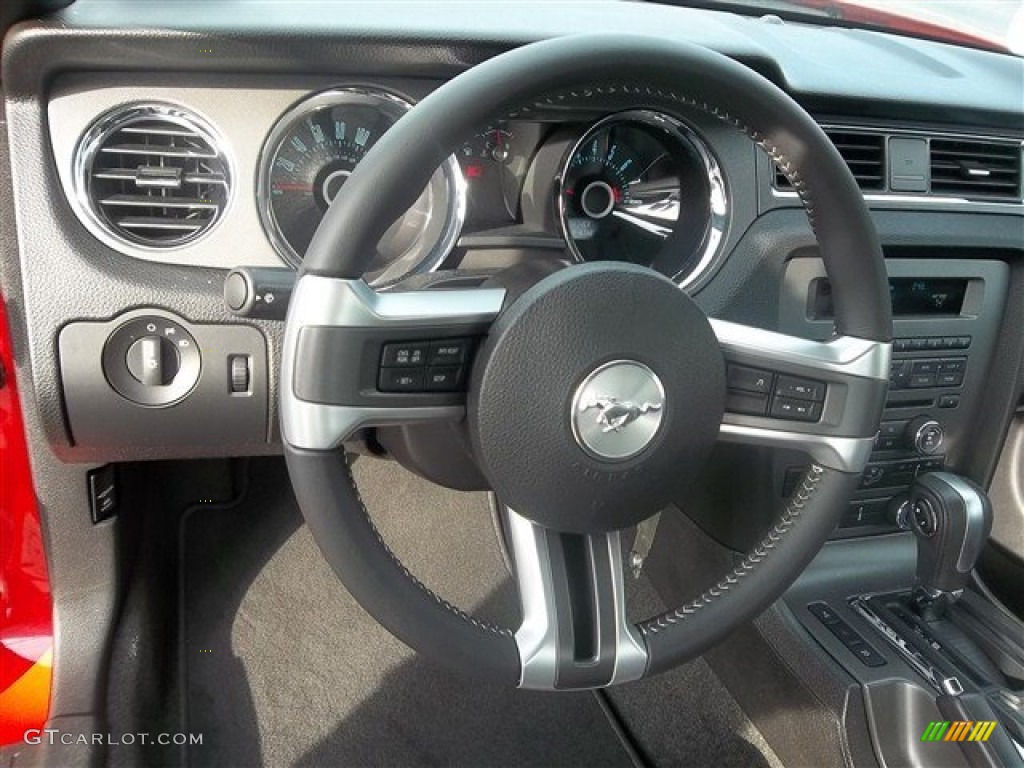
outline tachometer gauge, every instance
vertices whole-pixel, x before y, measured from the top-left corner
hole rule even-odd
[[[264,226],[282,256],[297,266],[330,203],[367,151],[411,107],[407,102],[385,91],[356,88],[341,88],[312,95],[285,114],[270,134],[263,152],[257,194]],[[438,170],[412,207],[392,225],[382,238],[365,279],[378,286],[390,284],[410,274],[432,270],[443,260],[459,235],[465,211],[462,175],[453,157]]]
[[[581,261],[611,260],[628,261],[651,267],[685,285],[692,283],[709,266],[721,243],[728,211],[724,180],[713,156],[700,139],[681,122],[669,116],[645,109],[615,114],[597,123],[583,135],[566,159],[558,184],[558,205],[563,234],[572,253]]]

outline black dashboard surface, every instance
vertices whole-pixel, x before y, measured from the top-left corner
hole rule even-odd
[[[171,87],[219,78],[252,88],[265,76],[309,81],[311,89],[332,81],[381,81],[403,77],[426,90],[480,61],[524,42],[572,33],[608,31],[654,34],[705,45],[738,59],[777,82],[818,118],[1019,138],[1024,128],[1019,96],[1024,89],[1024,61],[1016,57],[868,31],[782,23],[731,14],[630,2],[496,3],[253,3],[251,13],[238,13],[238,3],[144,3],[115,0],[82,0],[48,18],[14,27],[6,39],[3,54],[3,80],[13,168],[20,264],[4,263],[4,290],[23,311],[21,363],[33,385],[47,440],[62,456],[79,460],[275,451],[277,383],[271,375],[268,391],[268,441],[224,441],[216,448],[203,444],[164,450],[123,445],[76,446],[68,433],[62,398],[56,340],[62,327],[75,320],[107,321],[132,308],[154,306],[200,324],[237,323],[223,308],[220,292],[223,270],[140,261],[116,252],[88,235],[69,206],[49,152],[48,100],[67,75],[130,86],[158,82]],[[813,237],[795,201],[778,198],[760,181],[766,171],[752,162],[742,183],[748,213],[733,224],[727,255],[715,278],[698,289],[697,300],[710,314],[773,328],[777,321],[778,286],[785,260],[801,249],[813,248]],[[909,205],[876,218],[885,245],[900,248],[942,248],[941,256],[954,256],[957,248],[1016,253],[1021,245],[1020,205],[994,212]],[[281,328],[276,322],[252,321],[268,339],[268,370],[276,371]],[[993,394],[1008,403],[1012,384]],[[501,8],[500,21],[488,10]]]
[[[980,126],[1022,128],[1020,94],[1024,83],[1024,63],[1017,57],[870,31],[775,22],[745,16],[636,2],[465,3],[439,2],[302,2],[299,11],[290,3],[258,3],[251,13],[238,13],[238,5],[201,2],[141,3],[130,0],[81,0],[7,43],[6,58],[21,56],[20,48],[59,36],[67,50],[62,60],[35,59],[38,68],[5,66],[4,83],[17,95],[58,69],[94,66],[129,69],[176,67],[185,70],[372,73],[446,77],[503,49],[548,37],[590,32],[657,34],[706,46],[747,63],[802,100],[810,111],[832,111],[849,99],[858,102],[854,115],[975,122]],[[115,48],[120,56],[104,55]]]

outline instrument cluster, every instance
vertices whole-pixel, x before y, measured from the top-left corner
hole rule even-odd
[[[468,138],[436,172],[417,200],[382,237],[366,280],[381,288],[458,260],[461,238],[484,235],[515,248],[516,242],[545,237],[562,245],[562,257],[572,261],[619,260],[650,266],[686,286],[705,270],[721,245],[729,214],[725,179],[711,149],[693,129],[674,116],[647,109],[619,111],[597,120],[561,115],[559,120],[513,119],[491,122]],[[362,87],[339,87],[309,96],[288,110],[277,122],[266,141],[259,164],[257,200],[264,229],[280,256],[297,267],[327,208],[350,174],[378,139],[412,107],[411,102],[387,90]],[[537,161],[557,151],[555,165]]]

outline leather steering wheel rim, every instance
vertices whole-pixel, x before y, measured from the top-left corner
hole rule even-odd
[[[758,546],[696,600],[638,625],[631,642],[643,645],[643,664],[629,675],[616,653],[612,672],[600,680],[553,677],[553,683],[532,684],[517,632],[484,624],[439,598],[414,577],[384,543],[364,507],[337,442],[314,451],[301,439],[293,389],[298,365],[326,366],[328,361],[306,361],[300,352],[303,323],[298,307],[303,281],[332,280],[371,304],[359,283],[379,238],[399,211],[410,205],[434,171],[476,125],[546,94],[602,83],[704,111],[736,127],[767,152],[787,176],[804,204],[833,288],[837,331],[841,337],[873,343],[876,368],[884,367],[886,379],[892,326],[887,281],[881,248],[864,200],[843,160],[813,119],[781,89],[743,65],[704,48],[652,37],[591,35],[550,40],[517,48],[466,71],[424,99],[378,141],[348,179],[325,216],[307,252],[289,314],[282,368],[282,424],[288,468],[302,512],[323,554],[349,591],[375,619],[412,648],[461,669],[505,683],[531,687],[594,687],[661,672],[699,655],[778,598],[821,548],[859,481],[858,463],[814,461],[791,498],[782,503],[775,524]],[[877,428],[886,384],[875,374],[872,402],[862,409]]]

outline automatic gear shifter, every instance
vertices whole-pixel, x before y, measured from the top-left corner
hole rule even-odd
[[[992,528],[992,508],[986,493],[970,480],[947,472],[924,474],[916,480],[910,494],[909,523],[917,538],[917,564],[915,597],[922,617],[928,620],[940,617],[948,604],[961,595]]]
[[[918,560],[914,592],[869,593],[851,601],[854,609],[876,628],[897,653],[941,694],[937,701],[940,711],[952,721],[999,721],[1002,736],[971,752],[970,765],[1019,765],[1016,743],[1024,744],[1024,713],[1020,705],[1019,670],[1024,669],[1021,624],[973,589],[965,589],[992,527],[992,508],[986,493],[972,482],[949,472],[923,474],[915,481],[908,499],[898,507],[901,525],[912,529],[916,537]]]

